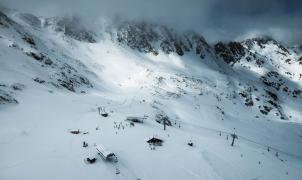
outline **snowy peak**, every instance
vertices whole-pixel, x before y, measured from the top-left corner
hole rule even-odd
[[[199,33],[189,32],[181,33],[165,26],[146,23],[128,22],[124,23],[116,22],[104,27],[97,27],[103,31],[94,31],[74,17],[58,17],[48,18],[27,14],[14,13],[6,15],[0,12],[0,145],[0,179],[62,179],[62,173],[65,179],[95,179],[101,177],[109,180],[118,179],[198,180],[249,179],[300,180],[302,176],[302,146],[301,142],[302,116],[302,64],[300,47],[289,48],[271,39],[252,39],[241,42],[221,42],[211,46]],[[97,155],[96,144],[107,148],[118,157],[118,162],[109,162]],[[159,138],[161,146],[149,142],[148,137]],[[37,174],[37,164],[40,168]],[[83,167],[88,173],[83,173]]]
[[[175,53],[181,56],[190,52],[191,52],[203,59],[211,53],[210,47],[203,37],[193,32],[182,33],[176,33],[174,30],[162,25],[157,25],[144,23],[127,22],[129,23],[122,23],[117,29],[117,40],[121,43],[141,52],[152,53],[156,55],[162,52],[166,54]]]
[[[284,45],[283,45],[279,42],[269,37],[260,37],[258,38],[254,38],[243,41],[243,45],[244,44],[249,48],[247,49],[251,49],[256,45],[263,49],[267,48],[268,46],[273,45],[280,49],[284,54],[285,55],[290,55],[290,53]]]
[[[98,34],[89,30],[77,17],[63,17],[45,18],[27,14],[19,14],[12,16],[13,20],[2,13],[1,22],[12,29],[5,28],[1,29],[3,47],[17,53],[19,58],[27,58],[26,64],[32,73],[29,78],[32,82],[48,88],[53,87],[79,93],[85,93],[94,88],[102,86],[104,82],[120,88],[126,84],[131,84],[134,88],[142,82],[146,83],[144,87],[148,87],[152,94],[158,93],[162,96],[179,97],[202,88],[203,84],[193,85],[189,83],[181,84],[175,82],[190,82],[189,77],[194,79],[193,75],[207,79],[204,84],[216,94],[223,94],[225,89],[215,89],[216,85],[211,80],[214,75],[224,79],[222,83],[232,84],[227,99],[231,96],[240,98],[243,105],[265,115],[271,115],[273,111],[282,119],[289,119],[282,106],[283,97],[291,98],[292,102],[301,99],[301,66],[298,60],[299,56],[295,51],[270,38],[255,38],[240,42],[217,43],[212,48],[201,35],[191,31],[180,33],[166,26],[142,22],[118,22]],[[97,35],[104,36],[102,40],[95,41]],[[16,82],[10,82],[2,84],[7,87]],[[126,60],[120,61],[115,57],[121,57]],[[4,98],[8,99],[7,89]],[[203,82],[200,78],[195,79],[199,82]],[[238,86],[232,81],[239,81]],[[169,81],[176,78],[178,81]],[[164,73],[160,71],[167,71],[170,73]],[[121,71],[117,74],[113,71]],[[136,77],[137,73],[141,75]],[[128,69],[132,69],[133,73]],[[149,84],[145,82],[153,82]]]

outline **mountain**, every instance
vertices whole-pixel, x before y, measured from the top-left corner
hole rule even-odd
[[[237,42],[220,42],[210,45],[203,36],[193,31],[179,32],[164,25],[134,21],[111,21],[93,30],[76,16],[64,17],[38,17],[32,14],[21,13],[14,11],[2,11],[0,15],[0,125],[0,179],[94,179],[98,178],[113,179],[277,179],[300,179],[302,175],[302,112],[302,46],[290,47],[269,37],[260,37]],[[97,155],[96,144],[101,144],[115,153],[118,158],[118,163],[107,162]],[[156,147],[145,142],[148,137],[156,137],[163,140],[162,146]],[[98,158],[94,164],[88,164],[83,161],[87,158]],[[127,119],[143,119],[143,123],[129,123]],[[232,137],[237,137],[234,146],[231,146]],[[88,147],[83,147],[83,142],[88,143]],[[164,131],[164,121],[167,126]]]

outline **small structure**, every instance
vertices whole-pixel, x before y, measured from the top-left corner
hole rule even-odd
[[[145,117],[140,117],[130,116],[126,118],[126,121],[129,121],[135,123],[142,123],[145,121],[143,120],[147,118]]]
[[[101,145],[96,145],[96,149],[98,152],[98,153],[104,160],[117,162],[118,160],[115,154],[112,152],[106,149]]]
[[[95,158],[86,158],[86,161],[90,164],[91,164],[95,163],[97,159]]]
[[[163,112],[162,112],[158,114],[156,114],[155,119],[156,122],[160,124],[163,124],[164,128],[164,130],[166,130],[166,126],[172,126],[172,122],[171,122],[169,117]]]
[[[108,117],[109,114],[106,112],[105,107],[98,107],[98,113],[104,117]]]
[[[88,147],[88,142],[87,144],[84,140],[83,142],[83,146],[84,148]]]
[[[100,114],[104,117],[108,117],[108,113],[106,112]]]
[[[79,129],[77,130],[70,130],[70,133],[75,134],[80,134],[80,130]]]
[[[232,135],[231,133],[232,141],[231,146],[234,146],[235,139],[238,139],[238,137],[234,132]]]
[[[151,145],[158,146],[162,146],[163,140],[157,137],[153,137],[155,136],[151,137],[148,139],[147,138],[147,143],[149,143]]]
[[[192,147],[194,146],[194,143],[190,140],[187,144]]]

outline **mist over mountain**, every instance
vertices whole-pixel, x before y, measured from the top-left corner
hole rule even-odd
[[[204,0],[206,1],[192,0],[188,1],[182,0],[157,0],[150,2],[135,0],[115,0],[111,1],[101,0],[76,1],[70,0],[56,0],[52,1],[42,0],[1,0],[0,4],[10,8],[16,9],[22,12],[27,12],[49,17],[52,16],[71,14],[77,14],[88,22],[93,23],[97,21],[100,17],[121,17],[127,20],[149,21],[164,24],[173,27],[178,30],[185,30],[192,29],[205,36],[210,43],[214,43],[223,40],[241,40],[262,35],[269,35],[273,38],[284,42],[288,44],[301,44],[301,31],[302,3],[298,0],[289,1],[285,0],[269,0],[265,1],[257,0],[253,1],[245,0],[226,0],[222,1],[218,0]]]
[[[220,1],[157,1],[144,2],[136,0],[118,1],[71,1],[1,0],[0,21],[0,179],[13,180],[93,179],[176,180],[230,180],[237,179],[300,180],[302,176],[302,46],[300,42],[300,22],[301,14],[299,1],[270,0],[261,2],[232,0]]]

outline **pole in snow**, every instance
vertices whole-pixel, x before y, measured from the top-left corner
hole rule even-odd
[[[238,137],[234,132],[232,135],[231,133],[232,141],[231,146],[234,146],[235,139],[238,139]]]

